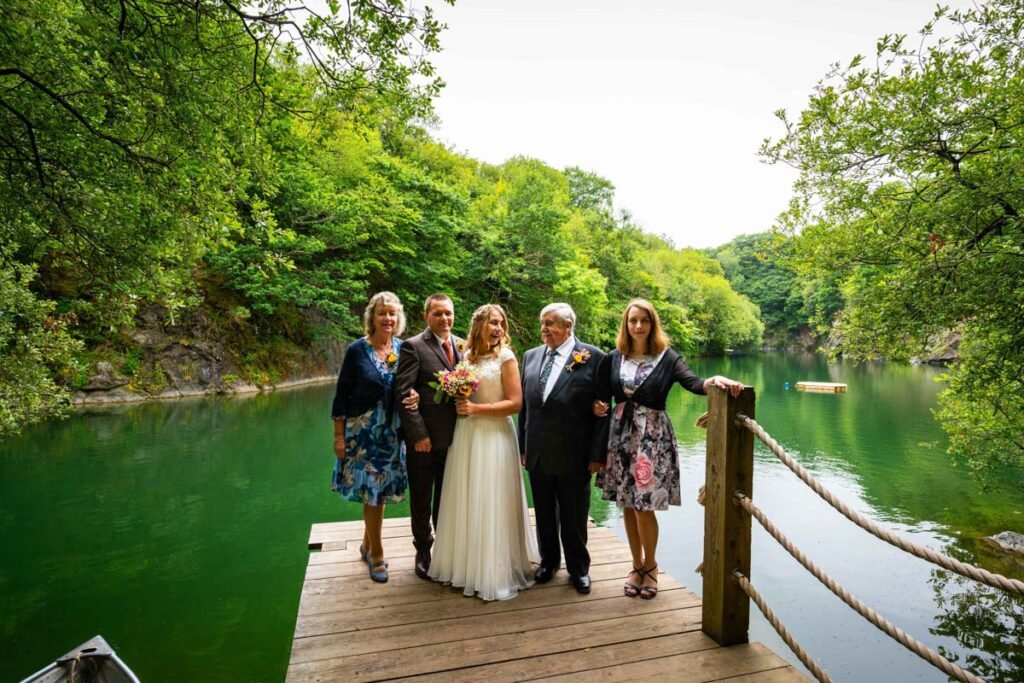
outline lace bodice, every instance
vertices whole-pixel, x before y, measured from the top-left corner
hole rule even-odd
[[[506,399],[501,380],[501,365],[510,359],[514,361],[515,355],[508,347],[503,347],[498,356],[485,358],[474,364],[478,370],[480,382],[476,392],[472,396],[470,400],[475,403],[494,403]]]

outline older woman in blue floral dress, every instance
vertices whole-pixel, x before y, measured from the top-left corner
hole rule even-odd
[[[720,376],[702,380],[689,368],[679,353],[671,349],[657,312],[649,302],[638,298],[628,304],[623,314],[615,349],[603,359],[598,371],[599,399],[594,405],[595,414],[605,416],[614,400],[606,464],[596,479],[605,499],[615,501],[623,510],[623,520],[634,564],[624,585],[626,596],[651,599],[657,596],[657,566],[656,553],[659,529],[655,511],[667,510],[670,505],[680,505],[680,470],[674,429],[665,409],[668,394],[676,381],[692,393],[705,395],[707,386],[717,386],[738,396],[743,384]]]
[[[398,435],[399,417],[395,404],[394,380],[401,341],[397,338],[405,329],[405,318],[401,302],[395,294],[386,291],[373,295],[366,308],[363,321],[366,335],[348,346],[342,363],[332,407],[335,461],[331,486],[343,499],[363,504],[364,533],[360,554],[369,567],[371,578],[379,583],[389,579],[380,535],[385,503],[403,501],[407,485],[407,476],[404,444]],[[414,402],[418,401],[418,395],[405,400]]]

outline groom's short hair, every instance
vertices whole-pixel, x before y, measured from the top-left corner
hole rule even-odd
[[[555,312],[561,322],[571,328],[575,328],[576,317],[575,312],[569,304],[561,302],[549,304],[543,308],[538,318],[543,319],[548,313]]]
[[[434,293],[427,297],[424,306],[424,314],[428,313],[433,302],[438,301],[446,301],[453,304],[453,302],[449,295],[442,293]]]

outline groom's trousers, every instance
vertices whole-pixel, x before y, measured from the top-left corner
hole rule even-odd
[[[429,554],[433,541],[433,530],[437,524],[447,449],[423,453],[407,449],[406,457],[409,491],[411,526],[414,539],[414,545],[418,551]]]
[[[578,577],[589,575],[590,557],[586,545],[591,485],[591,474],[545,475],[538,467],[530,471],[530,480],[536,516],[537,533],[542,566],[556,570],[561,562],[559,540],[564,551],[566,568],[570,575]]]

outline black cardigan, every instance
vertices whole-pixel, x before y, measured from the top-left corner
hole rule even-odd
[[[673,385],[677,382],[690,392],[705,396],[704,381],[691,370],[679,353],[669,348],[651,373],[629,398],[625,393],[622,385],[621,374],[622,353],[615,349],[602,360],[598,374],[598,395],[601,400],[608,403],[613,396],[616,403],[628,402],[659,410],[665,410],[667,397]]]
[[[393,409],[394,383],[390,390],[367,352],[368,343],[363,337],[349,344],[346,350],[340,371],[332,407],[332,418],[353,417],[360,415],[371,409],[377,402],[383,400],[386,412],[390,415]],[[393,345],[395,356],[398,357],[400,344],[399,340],[395,339]]]

